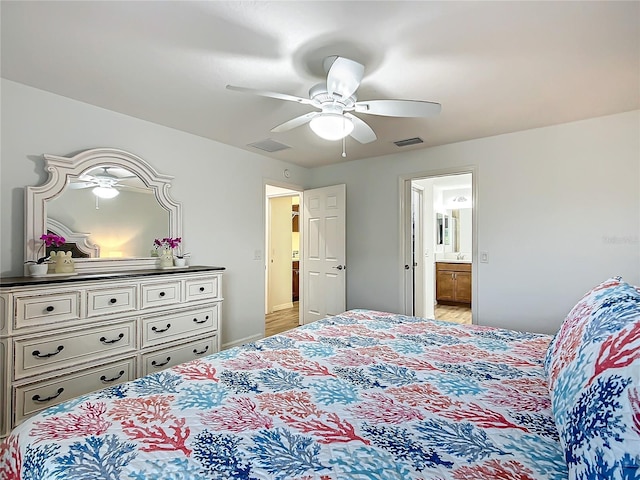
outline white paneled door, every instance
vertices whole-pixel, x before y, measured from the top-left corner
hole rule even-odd
[[[303,267],[303,323],[306,324],[325,317],[343,312],[346,307],[346,229],[345,225],[346,209],[346,184],[337,185],[304,191],[303,200],[303,219],[305,227],[302,234],[304,243],[302,269]]]

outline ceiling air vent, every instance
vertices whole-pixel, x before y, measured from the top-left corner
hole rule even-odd
[[[271,139],[267,139],[265,140],[248,144],[250,146],[271,153],[291,148],[290,146],[280,143]]]
[[[423,143],[422,139],[418,137],[414,137],[414,138],[407,139],[393,142],[396,146],[401,147]]]

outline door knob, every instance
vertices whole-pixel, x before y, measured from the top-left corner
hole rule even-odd
[[[343,268],[347,268],[342,266],[343,265],[339,265],[337,266],[333,266],[332,268],[339,270],[343,270]]]
[[[409,270],[410,268],[411,267],[407,264],[404,265],[405,270]]]

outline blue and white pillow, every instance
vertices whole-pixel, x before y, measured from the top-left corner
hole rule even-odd
[[[568,467],[570,480],[605,479],[619,480],[640,479],[640,290],[615,277],[599,285],[586,294],[570,312],[549,347],[545,361],[554,416]]]

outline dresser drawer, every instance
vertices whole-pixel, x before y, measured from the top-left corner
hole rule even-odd
[[[210,307],[184,312],[178,314],[155,317],[142,318],[142,348],[158,345],[166,342],[183,338],[193,335],[199,332],[211,332],[217,329],[218,324],[219,304],[215,304]]]
[[[9,414],[6,395],[7,391],[6,384],[8,374],[10,366],[8,360],[7,339],[0,339],[0,438],[7,434],[8,423],[7,419]]]
[[[16,295],[14,299],[15,309],[15,329],[24,327],[49,324],[51,322],[56,322],[76,319],[80,319],[80,292],[64,292],[55,294],[31,296],[20,296]]]
[[[209,277],[200,279],[188,280],[185,282],[186,288],[186,301],[195,301],[207,299],[208,300],[220,298],[219,285],[219,277]]]
[[[177,281],[175,282],[170,282],[142,284],[141,286],[142,296],[142,302],[141,309],[150,308],[160,306],[176,304],[180,302],[181,283]]]
[[[87,299],[88,317],[131,311],[136,309],[136,286],[129,286],[110,289],[92,290],[87,291]]]
[[[135,357],[120,361],[49,380],[27,385],[14,387],[15,411],[14,425],[18,424],[25,418],[41,410],[78,396],[116,384],[131,380],[136,378]]]
[[[9,308],[10,302],[8,295],[0,295],[0,337],[7,335],[8,331],[8,318],[10,318]]]
[[[15,378],[19,379],[24,377],[79,364],[88,361],[136,350],[135,321],[131,320],[120,324],[98,327],[93,327],[83,330],[30,339],[19,339],[14,341],[15,355]]]
[[[186,362],[209,355],[217,351],[217,339],[215,335],[214,336],[194,341],[178,346],[168,348],[151,353],[146,354],[142,356],[143,375],[145,375],[158,371]]]

